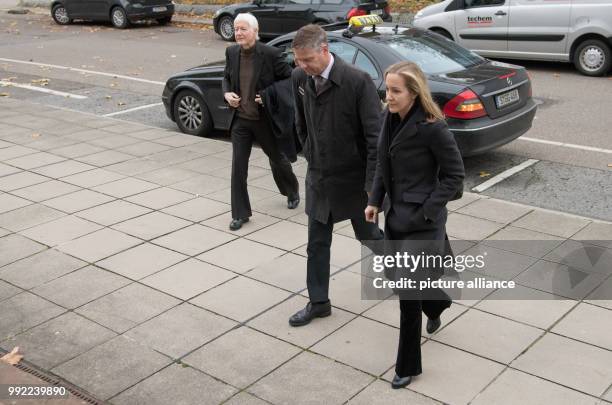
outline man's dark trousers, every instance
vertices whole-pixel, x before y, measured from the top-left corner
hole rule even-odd
[[[308,228],[307,263],[307,285],[310,301],[313,303],[320,303],[327,302],[329,298],[330,258],[330,250],[334,225],[331,216],[326,223],[319,222],[311,216],[309,216]],[[381,240],[385,237],[377,224],[365,221],[365,216],[350,219],[356,238],[367,246],[367,241]]]
[[[293,172],[291,164],[287,158],[279,152],[273,133],[265,117],[258,120],[248,120],[237,116],[232,126],[231,135],[233,148],[231,194],[232,219],[249,218],[252,214],[247,188],[248,166],[253,140],[257,141],[268,157],[274,179],[281,194],[285,196],[292,196],[298,193],[298,181]]]

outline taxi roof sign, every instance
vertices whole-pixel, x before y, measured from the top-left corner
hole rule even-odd
[[[349,21],[349,25],[355,27],[360,27],[362,28],[368,26],[372,26],[384,23],[382,19],[379,15],[373,14],[369,14],[371,15],[357,16],[352,17]]]

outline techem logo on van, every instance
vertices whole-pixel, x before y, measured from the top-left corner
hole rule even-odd
[[[484,17],[478,16],[474,17],[468,16],[467,19],[468,24],[473,25],[485,25],[492,24],[493,22],[493,18],[489,16],[490,17]]]

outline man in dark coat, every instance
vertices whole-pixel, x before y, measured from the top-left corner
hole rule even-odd
[[[226,62],[222,87],[225,100],[234,110],[232,116],[230,129],[233,149],[231,183],[231,196],[232,220],[229,226],[231,230],[239,230],[252,214],[247,188],[248,163],[254,138],[258,142],[269,159],[274,179],[281,193],[288,198],[287,205],[289,209],[294,209],[299,205],[298,181],[287,158],[280,152],[269,122],[263,111],[260,92],[277,81],[291,77],[291,68],[282,56],[280,50],[257,41],[258,24],[256,18],[250,14],[239,14],[234,21],[235,36],[237,44],[226,49]]]
[[[307,325],[313,318],[331,315],[331,304],[329,300],[330,250],[334,223],[350,219],[357,239],[363,241],[383,239],[383,234],[376,224],[366,222],[363,214],[372,184],[376,163],[377,142],[381,121],[381,103],[374,85],[368,74],[352,66],[329,52],[326,33],[320,26],[308,25],[298,31],[292,45],[297,66],[292,75],[293,90],[296,107],[296,128],[308,166],[306,181],[306,212],[308,216],[307,283],[310,301],[306,307],[292,316],[288,322],[293,326]]]

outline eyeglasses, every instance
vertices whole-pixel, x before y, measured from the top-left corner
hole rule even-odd
[[[248,32],[252,30],[251,28],[239,27],[235,27],[235,32]]]

